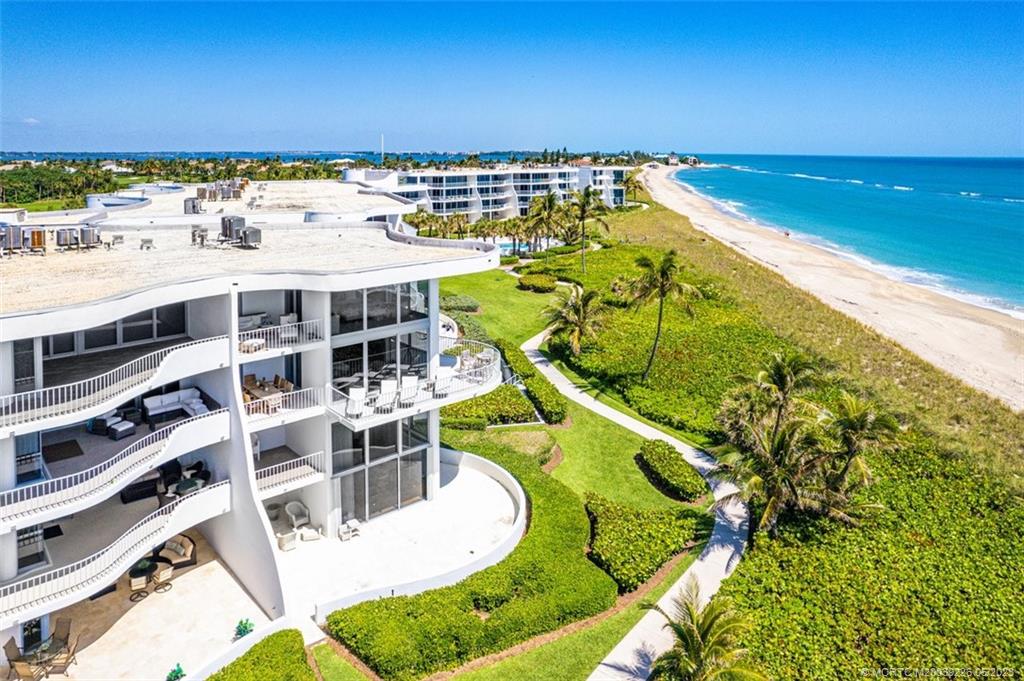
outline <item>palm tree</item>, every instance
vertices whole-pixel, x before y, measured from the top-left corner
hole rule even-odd
[[[639,178],[640,169],[634,169],[625,176],[622,183],[623,190],[627,195],[631,195],[635,202],[637,192],[641,190],[643,186]]]
[[[750,629],[750,623],[734,609],[731,600],[720,595],[707,603],[702,603],[698,583],[692,575],[684,585],[683,593],[674,598],[671,615],[655,604],[643,606],[661,614],[667,621],[664,627],[671,630],[674,638],[673,647],[657,659],[653,665],[649,678],[653,680],[678,681],[710,681],[715,680],[762,681],[766,678],[747,664],[747,650],[740,645],[739,638]]]
[[[586,274],[586,252],[587,248],[586,237],[587,220],[593,220],[607,231],[609,225],[600,217],[607,212],[607,207],[604,203],[599,190],[591,186],[587,186],[581,191],[572,192],[572,197],[569,204],[574,218],[578,225],[581,242],[581,271]]]
[[[873,403],[844,391],[834,412],[826,416],[826,430],[842,448],[835,460],[838,466],[828,477],[829,487],[836,491],[846,491],[849,487],[849,477],[852,473],[855,477],[854,486],[863,486],[871,481],[870,472],[862,454],[866,449],[889,446],[899,431],[899,422],[890,414],[879,411]]]
[[[559,200],[557,195],[549,190],[545,195],[534,197],[530,204],[527,222],[536,238],[545,235],[551,235],[559,218]]]
[[[580,354],[583,340],[593,338],[603,323],[605,311],[599,300],[598,290],[586,290],[574,284],[571,289],[557,291],[555,300],[545,309],[544,314],[552,335],[564,333],[567,337],[571,351],[575,357]]]
[[[789,412],[798,394],[817,385],[819,378],[818,367],[810,357],[798,351],[775,352],[753,378],[746,379],[763,397],[775,414],[775,423],[774,428],[778,429],[783,419]]]
[[[629,295],[631,299],[631,306],[635,309],[645,306],[654,299],[658,299],[658,312],[656,333],[642,380],[647,381],[655,358],[662,330],[664,306],[666,298],[681,298],[684,310],[689,316],[693,317],[692,301],[702,297],[698,288],[679,280],[679,273],[682,269],[675,250],[671,250],[662,257],[660,262],[656,263],[647,256],[637,257],[636,264],[641,270],[641,274],[629,283]]]

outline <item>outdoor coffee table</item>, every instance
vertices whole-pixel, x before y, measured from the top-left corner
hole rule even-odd
[[[158,567],[157,563],[151,559],[142,559],[130,568],[128,573],[130,578],[146,577],[148,579],[155,573]]]

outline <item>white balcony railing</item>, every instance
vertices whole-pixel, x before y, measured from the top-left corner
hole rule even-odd
[[[49,387],[0,397],[0,426],[10,426],[31,421],[73,413],[100,405],[132,389],[143,385],[158,372],[161,365],[169,355],[182,349],[223,340],[226,335],[198,340],[194,340],[161,349],[143,356],[98,376],[68,384]]]
[[[245,410],[248,417],[253,421],[278,416],[288,412],[323,406],[323,390],[319,388],[306,388],[299,390],[276,393],[272,395],[245,403]]]
[[[239,350],[244,353],[254,353],[270,349],[280,349],[323,340],[320,319],[306,321],[256,329],[238,333]]]
[[[228,414],[228,409],[219,409],[174,423],[149,434],[130,445],[111,458],[90,468],[68,475],[13,489],[0,493],[0,524],[41,511],[69,505],[90,496],[97,496],[121,482],[133,479],[152,467],[152,462],[158,459],[168,445],[170,436],[180,428]],[[202,442],[189,447],[193,449],[210,442]],[[228,435],[225,421],[224,437]]]
[[[53,604],[60,598],[85,596],[110,583],[148,551],[177,531],[181,531],[213,515],[230,507],[230,481],[221,481],[179,498],[142,519],[108,546],[93,554],[74,563],[41,573],[0,587],[0,625],[11,621],[12,616],[38,606]],[[181,523],[173,523],[178,514],[184,516]],[[206,513],[202,511],[204,504],[210,504]]]
[[[418,379],[410,381],[406,379],[393,390],[382,390],[362,397],[350,389],[351,396],[330,385],[328,392],[331,409],[351,422],[377,414],[389,414],[397,410],[412,408],[434,400],[443,400],[478,391],[487,384],[501,381],[500,353],[495,347],[475,341],[442,337],[440,343],[442,353],[456,358],[455,368],[441,367],[433,380]]]
[[[326,469],[326,453],[322,451],[254,471],[259,491],[264,494],[270,493],[275,490],[305,482],[313,482],[322,478]]]

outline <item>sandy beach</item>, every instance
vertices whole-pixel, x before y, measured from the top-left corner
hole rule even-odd
[[[979,307],[924,288],[891,279],[820,248],[724,214],[709,201],[679,185],[672,177],[679,167],[661,166],[645,170],[642,177],[653,198],[670,209],[687,216],[695,227],[779,273],[793,284],[813,294],[825,303],[864,323],[972,386],[1002,400],[1018,412],[1024,409],[1024,321],[1000,312]]]

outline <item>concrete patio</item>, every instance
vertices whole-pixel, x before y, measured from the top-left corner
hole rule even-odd
[[[289,614],[312,618],[316,604],[328,602],[372,589],[392,586],[445,574],[464,566],[486,555],[510,536],[516,516],[516,509],[511,496],[502,485],[484,473],[465,467],[442,463],[440,491],[434,501],[421,501],[395,512],[386,514],[362,524],[360,535],[345,542],[333,536],[313,541],[299,541],[294,551],[278,551],[278,561]]]

